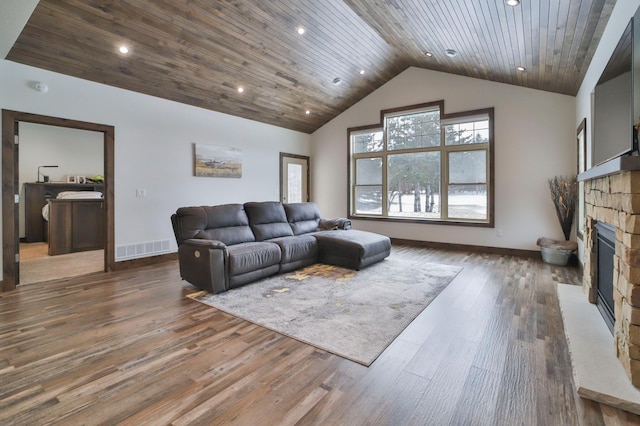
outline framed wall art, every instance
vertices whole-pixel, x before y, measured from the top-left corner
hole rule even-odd
[[[201,177],[242,178],[242,166],[241,149],[232,147],[223,147],[200,144],[194,144],[194,175]]]

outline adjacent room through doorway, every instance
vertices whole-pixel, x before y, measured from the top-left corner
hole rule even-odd
[[[24,122],[19,122],[20,146],[18,173],[20,193],[19,216],[20,248],[20,284],[24,285],[104,271],[104,224],[101,201],[104,189],[104,157],[103,136],[101,132]],[[89,205],[95,207],[89,210],[74,199],[78,197],[92,199]],[[50,207],[60,214],[58,220],[50,221]],[[66,197],[73,200],[65,204],[57,201]],[[84,238],[84,245],[72,240],[80,237]],[[74,237],[74,232],[83,234]]]

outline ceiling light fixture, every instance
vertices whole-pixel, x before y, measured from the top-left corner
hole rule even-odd
[[[506,0],[506,4],[513,7],[518,6],[520,4],[520,0]]]
[[[428,51],[424,53],[426,55],[424,56],[431,57],[434,55],[430,52]]]
[[[238,87],[237,90],[239,93],[243,93],[244,92],[244,88],[242,87]]]
[[[526,68],[523,66],[518,66],[515,68],[519,71],[524,72],[526,71]]]
[[[305,113],[306,115],[310,115],[311,111],[310,113],[310,110],[306,110]]]
[[[359,72],[360,75],[364,75],[366,72],[366,70],[365,69],[361,69]]]
[[[333,84],[336,85],[340,85],[342,82],[341,78],[337,77],[335,79],[334,77]]]
[[[298,26],[296,30],[299,35],[303,35],[305,32],[305,28],[301,26]]]
[[[119,49],[120,53],[125,54],[129,53],[129,49],[128,47],[123,45],[124,46],[120,46]]]
[[[453,49],[446,49],[445,51],[446,55],[450,57],[454,57],[457,56],[457,51]]]

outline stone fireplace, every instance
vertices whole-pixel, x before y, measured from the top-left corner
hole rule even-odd
[[[583,279],[583,289],[591,303],[597,303],[597,237],[596,224],[601,223],[610,225],[615,231],[615,253],[613,257],[613,290],[614,318],[613,331],[615,350],[617,356],[634,386],[640,387],[640,171],[632,171],[626,170],[584,181],[585,196],[584,274]]]

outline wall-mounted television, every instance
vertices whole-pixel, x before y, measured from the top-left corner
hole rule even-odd
[[[640,56],[634,54],[634,49],[640,48],[640,43],[634,43],[634,17],[628,24],[595,87],[593,94],[592,116],[593,124],[592,151],[592,165],[601,164],[611,159],[637,152],[637,132],[634,127],[637,121],[634,113],[634,86],[640,86],[635,80],[640,78],[640,74],[634,70],[634,55],[639,62]]]

